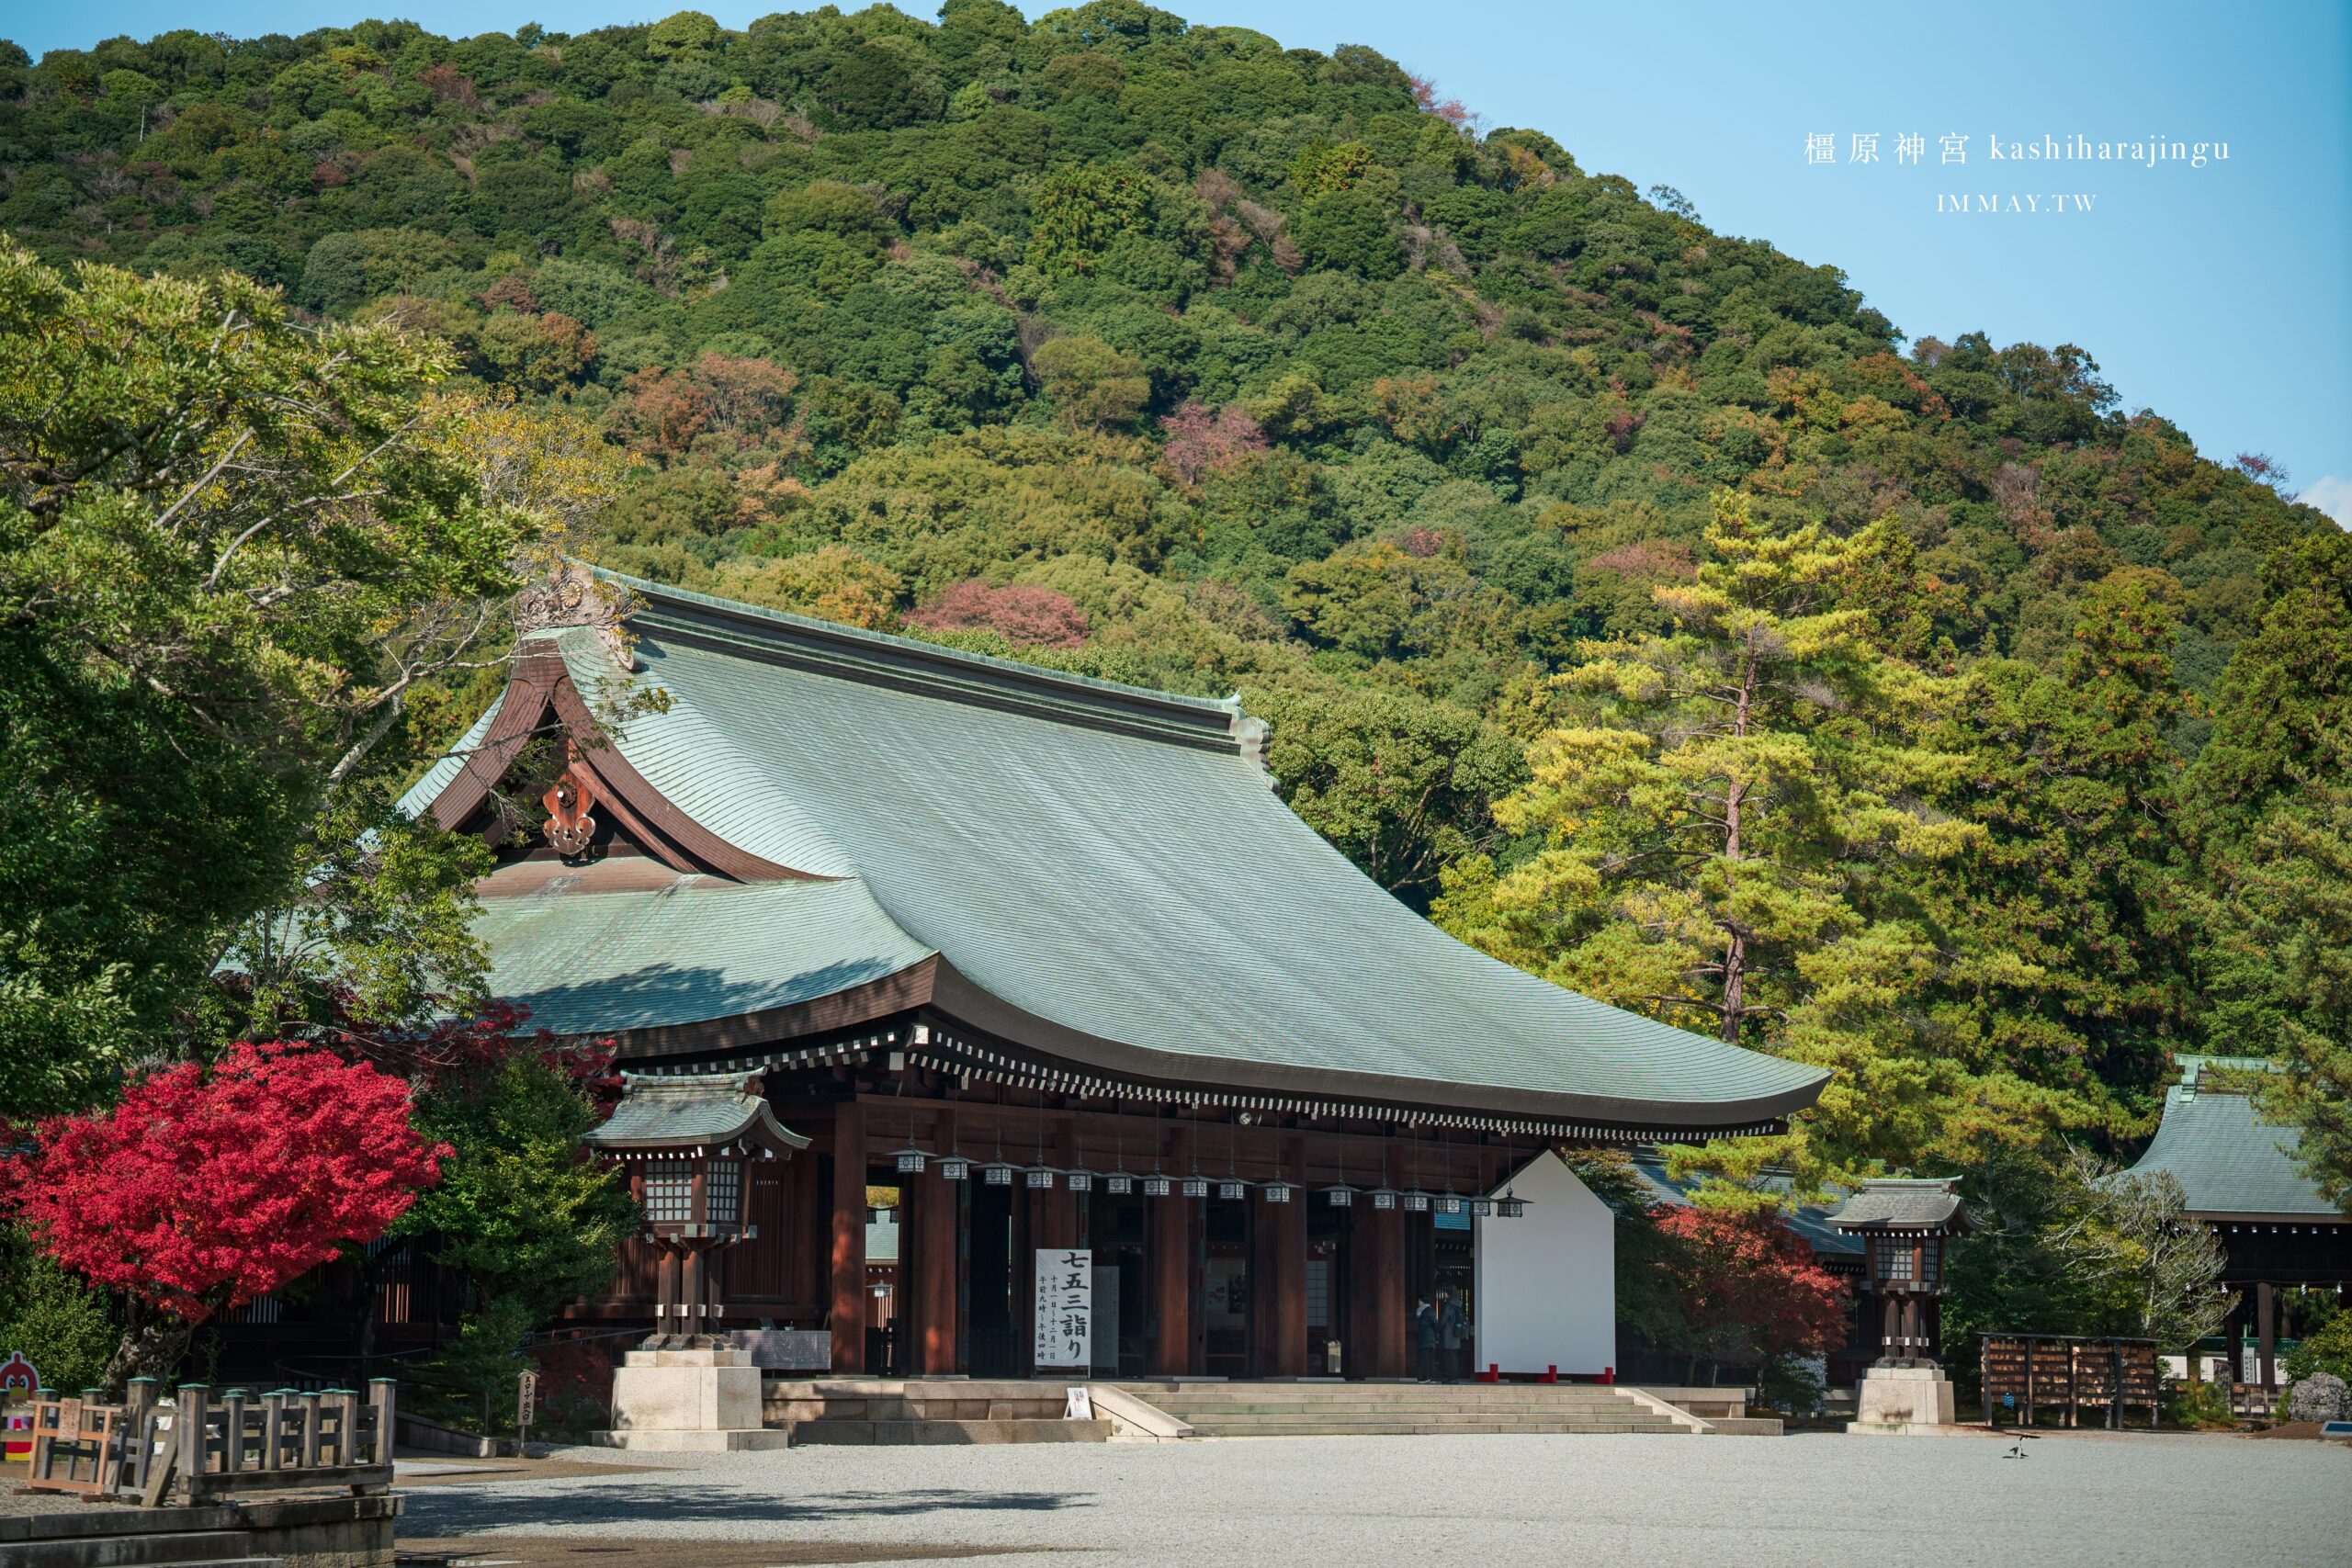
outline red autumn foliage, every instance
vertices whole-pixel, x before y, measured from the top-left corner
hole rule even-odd
[[[191,1062],[163,1069],[134,1084],[109,1112],[51,1119],[39,1126],[34,1152],[7,1163],[6,1204],[43,1248],[68,1269],[191,1325],[272,1292],[337,1255],[344,1245],[373,1242],[409,1208],[418,1191],[435,1183],[446,1146],[427,1145],[412,1126],[410,1089],[401,1080],[325,1050],[274,1043],[237,1044],[209,1069]]]
[[[487,309],[494,311],[502,308],[524,314],[537,314],[539,309],[528,278],[519,274],[509,273],[502,276],[479,296],[480,302]]]
[[[1679,1258],[1671,1272],[1671,1292],[1684,1329],[1679,1349],[1721,1362],[1749,1363],[1782,1354],[1823,1353],[1844,1342],[1848,1287],[1814,1261],[1810,1248],[1774,1214],[1661,1205],[1650,1212]]]
[[[1018,645],[1066,648],[1080,646],[1088,632],[1088,621],[1083,610],[1066,595],[1038,586],[1015,584],[998,589],[977,578],[954,584],[907,616],[907,623],[931,630],[989,629]]]
[[[659,367],[648,367],[631,373],[625,382],[625,398],[616,405],[613,415],[614,430],[629,448],[647,456],[666,458],[683,456],[711,420],[713,411],[708,394],[688,377],[673,375]]]
[[[785,423],[789,413],[792,397],[799,383],[794,373],[764,358],[734,356],[707,350],[696,359],[688,375],[707,401],[715,427],[756,435]]]
[[[1199,402],[1188,401],[1160,421],[1168,441],[1162,456],[1170,469],[1185,484],[1198,483],[1205,475],[1227,468],[1251,454],[1268,450],[1271,445],[1258,423],[1241,409],[1230,406],[1213,412]]]

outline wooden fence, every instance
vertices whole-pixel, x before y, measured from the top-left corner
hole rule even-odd
[[[389,1379],[373,1380],[366,1400],[355,1390],[248,1392],[234,1388],[218,1396],[203,1384],[182,1384],[175,1403],[158,1402],[153,1379],[132,1379],[124,1404],[109,1405],[91,1398],[40,1398],[34,1404],[29,1490],[119,1498],[154,1506],[168,1501],[201,1503],[231,1492],[347,1485],[354,1494],[384,1490],[391,1482],[396,1385]]]
[[[2079,1427],[2085,1408],[2105,1415],[2104,1427],[2120,1428],[2125,1408],[2146,1407],[2151,1430],[2158,1424],[2160,1389],[2156,1347],[2153,1340],[2024,1335],[1985,1335],[1981,1353],[1983,1403],[1986,1425],[2035,1425],[2037,1409],[2053,1410],[2064,1427]]]

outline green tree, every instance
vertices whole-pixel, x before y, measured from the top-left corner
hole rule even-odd
[[[1049,272],[1085,273],[1095,269],[1103,254],[1120,239],[1148,231],[1154,203],[1149,177],[1129,166],[1067,165],[1046,175],[1033,197],[1029,263]]]
[[[596,1109],[561,1069],[527,1050],[514,1050],[480,1071],[453,1077],[424,1094],[415,1118],[422,1132],[452,1146],[439,1180],[400,1222],[397,1233],[434,1247],[436,1260],[466,1276],[474,1292],[458,1346],[442,1371],[471,1395],[510,1383],[525,1337],[571,1300],[604,1290],[616,1266],[619,1245],[638,1223],[637,1207],[610,1168],[586,1158],[579,1140],[600,1118]]]
[[[1929,1146],[1960,1084],[1917,1048],[1904,1005],[1936,964],[1935,950],[1917,924],[1878,909],[1871,891],[1888,865],[1951,860],[1982,835],[1923,804],[1951,792],[1962,759],[1912,739],[1910,720],[1951,702],[1949,684],[1886,658],[1871,644],[1867,614],[1846,606],[1850,588],[1881,545],[1871,531],[1843,540],[1821,525],[1759,523],[1747,497],[1719,491],[1697,582],[1657,591],[1677,628],[1664,638],[1586,647],[1585,662],[1556,678],[1576,722],[1549,730],[1532,748],[1532,782],[1495,807],[1505,829],[1537,839],[1537,851],[1498,876],[1474,864],[1453,881],[1439,914],[1458,933],[1569,987],[1680,1024],[1840,1069],[1810,1129],[1813,1155],[1837,1165],[1876,1157],[1911,1158]]]
[[[105,1293],[90,1288],[12,1227],[0,1231],[0,1347],[22,1353],[34,1363],[46,1389],[74,1392],[100,1384],[123,1332],[112,1319]]]
[[[1246,709],[1272,725],[1266,760],[1286,804],[1373,878],[1410,906],[1425,910],[1440,887],[1442,869],[1470,854],[1492,851],[1501,838],[1491,803],[1521,782],[1525,771],[1519,749],[1509,737],[1459,706],[1398,693],[1353,694],[1307,685],[1246,688]]]
[[[231,274],[194,282],[85,265],[69,279],[11,245],[0,248],[0,755],[12,785],[0,802],[0,1111],[62,1110],[96,1092],[134,1042],[156,1040],[253,911],[295,898],[310,863],[318,809],[338,791],[365,791],[413,692],[484,655],[545,513],[485,486],[455,409],[424,396],[447,367],[446,353],[379,326],[300,328],[277,296]]]
[[[1149,401],[1151,387],[1140,361],[1095,337],[1080,335],[1055,339],[1040,346],[1032,356],[1032,364],[1054,406],[1057,422],[1070,431],[1132,427]]]
[[[2256,1091],[2267,1114],[2301,1129],[2300,1159],[2324,1194],[2352,1213],[2352,542],[2335,533],[2277,552],[2267,569],[2267,602],[2258,630],[2237,649],[2221,682],[2214,733],[2188,773],[2182,791],[2202,874],[2200,966],[2213,1001],[2204,1023],[2210,1038],[2229,1052],[2276,1055],[2285,1071],[2263,1077]]]

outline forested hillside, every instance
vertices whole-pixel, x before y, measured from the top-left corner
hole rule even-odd
[[[443,39],[401,22],[239,41],[181,32],[29,61],[0,45],[0,226],[42,257],[192,277],[227,267],[279,287],[299,310],[446,339],[459,369],[625,455],[628,478],[572,547],[625,571],[770,605],[1247,702],[1274,722],[1272,761],[1294,806],[1397,895],[1497,953],[1621,1004],[1842,1069],[1811,1135],[1826,1165],[1981,1163],[2066,1132],[2122,1150],[2144,1131],[2173,1047],[2264,1053],[2340,1037],[2323,950],[2283,979],[2271,936],[2345,844],[2340,785],[2352,565],[2328,520],[2279,496],[2261,462],[2215,463],[2157,413],[2128,411],[2082,347],[1995,344],[1954,323],[1889,323],[1838,273],[1711,230],[1677,193],[1590,172],[1541,130],[1491,129],[1370,47],[1312,51],[1113,0],[1028,22],[995,0],[947,0],[935,25],[888,8],[768,17],[736,33],[690,11],[645,27]]]

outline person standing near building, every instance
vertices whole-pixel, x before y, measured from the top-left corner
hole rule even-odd
[[[1419,1381],[1430,1383],[1438,1380],[1438,1349],[1439,1340],[1437,1316],[1428,1295],[1417,1298],[1411,1315],[1411,1324],[1417,1352],[1417,1371]]]
[[[1436,1330],[1442,1355],[1444,1382],[1458,1382],[1463,1378],[1462,1358],[1467,1336],[1466,1318],[1451,1291],[1441,1291],[1437,1298]]]

